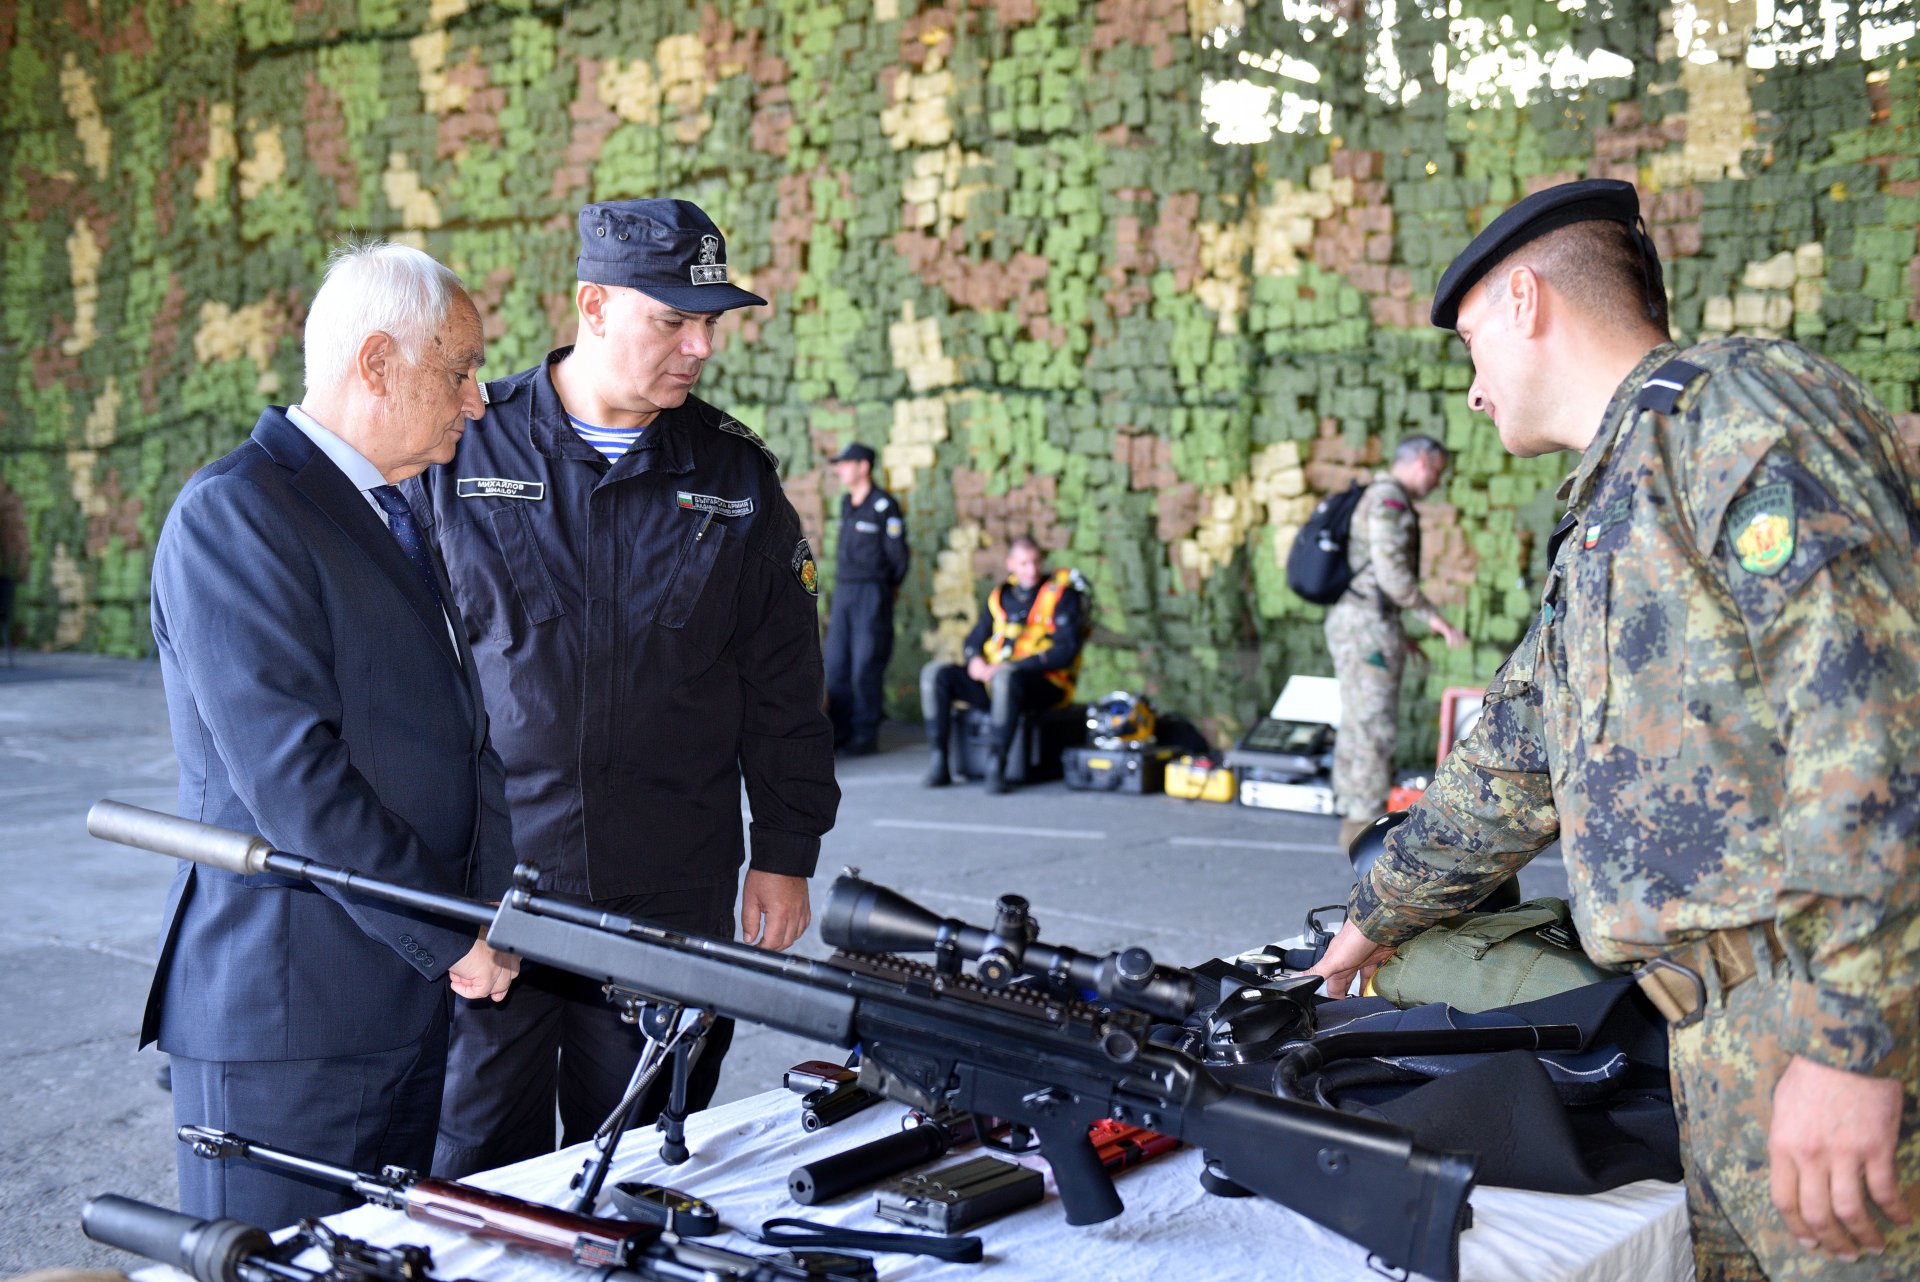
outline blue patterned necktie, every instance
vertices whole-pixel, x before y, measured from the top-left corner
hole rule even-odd
[[[430,554],[420,530],[401,492],[394,485],[380,485],[368,491],[387,514],[390,532],[417,572],[434,600],[444,608]]]

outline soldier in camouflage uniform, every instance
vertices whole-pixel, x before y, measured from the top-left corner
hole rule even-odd
[[[1397,730],[1399,689],[1410,642],[1402,624],[1402,612],[1414,612],[1453,646],[1464,644],[1465,635],[1450,625],[1419,590],[1420,530],[1413,504],[1436,489],[1449,461],[1443,445],[1428,436],[1413,436],[1399,443],[1390,469],[1377,474],[1353,510],[1347,555],[1355,577],[1326,618],[1325,632],[1341,695],[1341,721],[1334,752],[1333,785],[1338,812],[1343,816],[1338,842],[1343,850],[1360,830],[1385,813]]]
[[[1586,950],[1601,962],[1631,965],[1673,1024],[1670,1055],[1700,1279],[1920,1278],[1920,1240],[1908,1202],[1920,1180],[1920,1131],[1915,1095],[1920,929],[1914,847],[1920,813],[1920,627],[1916,623],[1920,493],[1886,413],[1852,375],[1790,343],[1730,337],[1680,351],[1667,342],[1659,269],[1630,185],[1592,180],[1538,192],[1494,221],[1442,278],[1433,318],[1466,341],[1477,373],[1470,397],[1516,455],[1580,448],[1537,619],[1489,687],[1483,716],[1351,897],[1348,922],[1318,969],[1339,992],[1418,930],[1468,905],[1558,837]]]

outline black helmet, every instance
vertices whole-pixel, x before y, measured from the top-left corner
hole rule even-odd
[[[1348,855],[1356,881],[1363,879],[1384,850],[1386,836],[1410,817],[1410,811],[1398,810],[1376,819],[1358,834],[1349,845]],[[1473,906],[1473,911],[1498,911],[1515,906],[1522,901],[1517,876],[1510,876],[1497,885],[1481,902]]]

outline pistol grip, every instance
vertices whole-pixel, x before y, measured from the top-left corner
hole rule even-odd
[[[1119,1215],[1123,1209],[1123,1204],[1090,1139],[1085,1124],[1068,1122],[1035,1127],[1042,1153],[1051,1166],[1068,1224],[1077,1226],[1101,1222]]]

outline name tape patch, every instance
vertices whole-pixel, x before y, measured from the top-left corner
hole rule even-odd
[[[677,505],[683,509],[705,511],[729,517],[739,517],[752,514],[755,509],[752,498],[730,499],[684,491],[678,491],[676,497]]]
[[[545,483],[502,478],[482,477],[456,479],[456,495],[461,498],[494,497],[539,501],[544,499]]]

